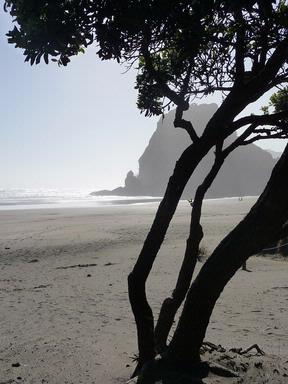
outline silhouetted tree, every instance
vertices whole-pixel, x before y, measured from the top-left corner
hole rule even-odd
[[[225,285],[250,255],[259,251],[269,243],[279,238],[288,217],[287,197],[287,150],[275,169],[265,190],[249,214],[218,246],[203,267],[194,282],[190,285],[203,233],[200,221],[203,198],[229,153],[241,145],[246,145],[260,139],[287,138],[288,103],[270,113],[268,107],[264,108],[263,114],[238,116],[246,108],[275,87],[281,88],[288,78],[287,66],[288,50],[288,1],[218,0],[164,1],[160,0],[82,1],[6,0],[5,5],[17,22],[13,30],[8,33],[9,42],[24,49],[25,60],[32,64],[37,63],[43,58],[46,63],[51,59],[61,65],[68,65],[71,56],[78,54],[94,42],[97,47],[97,54],[103,60],[113,59],[138,68],[136,87],[138,91],[138,107],[148,116],[161,114],[172,106],[176,107],[174,126],[185,129],[192,142],[179,158],[137,261],[128,279],[130,301],[137,325],[139,354],[138,370],[146,363],[154,359],[157,351],[166,351],[165,357],[169,363],[178,361],[192,364],[199,361],[199,352],[214,305]],[[175,289],[171,297],[164,301],[155,332],[153,313],[146,296],[146,281],[184,188],[197,166],[213,147],[215,151],[215,162],[203,182],[198,188],[193,203],[189,235],[183,262]],[[223,102],[209,121],[201,137],[196,134],[192,122],[184,119],[183,114],[193,98],[205,96],[217,92],[222,93]],[[176,312],[186,296],[184,309],[172,340],[167,349],[167,337]],[[241,127],[243,132],[229,146],[224,140]],[[281,92],[275,98],[281,100]]]

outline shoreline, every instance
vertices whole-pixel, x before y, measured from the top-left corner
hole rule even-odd
[[[163,197],[143,196],[97,196],[97,198],[90,198],[86,196],[81,199],[64,199],[54,200],[48,197],[42,198],[26,199],[18,200],[14,198],[0,199],[0,215],[2,211],[26,210],[59,209],[90,208],[126,206],[135,205],[148,205],[152,203],[160,203]],[[234,196],[230,197],[226,197],[210,198],[204,199],[204,202],[220,201],[225,200],[236,200],[240,202],[246,200],[255,199],[259,196]],[[181,204],[190,200],[183,198],[178,202]]]

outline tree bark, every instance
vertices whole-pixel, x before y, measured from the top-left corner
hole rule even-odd
[[[250,256],[259,252],[268,244],[278,239],[288,218],[288,185],[287,181],[288,171],[288,145],[281,158],[278,162],[264,191],[246,217],[226,237],[218,246],[204,265],[189,290],[179,323],[169,347],[167,358],[173,361],[180,361],[185,364],[189,364],[199,361],[199,351],[203,341],[212,311],[219,296],[228,282],[242,265]]]
[[[176,164],[173,174],[169,181],[166,192],[160,205],[151,228],[144,243],[143,247],[136,263],[132,271],[128,277],[128,283],[129,299],[136,322],[139,352],[139,361],[135,373],[148,361],[152,360],[156,355],[154,339],[154,320],[152,311],[147,300],[145,289],[145,284],[159,249],[163,241],[170,222],[172,218],[184,189],[191,175],[201,160],[207,153],[213,144],[206,141],[204,146],[200,139],[197,144],[193,144],[186,149]]]
[[[136,263],[132,271],[128,277],[128,288],[130,304],[134,315],[137,328],[137,333],[139,352],[139,362],[134,374],[148,361],[154,358],[156,353],[155,349],[154,334],[154,322],[153,313],[147,300],[145,287],[147,279],[164,238],[183,191],[187,183],[195,169],[203,158],[216,143],[223,140],[233,132],[232,123],[235,117],[250,103],[257,99],[261,94],[261,86],[263,89],[263,82],[259,82],[246,90],[247,87],[238,86],[233,89],[213,116],[208,123],[201,138],[187,148],[183,153],[177,162],[172,176],[170,177],[164,197],[160,204],[153,223],[145,241]]]
[[[163,302],[155,329],[155,339],[156,351],[160,353],[166,350],[168,336],[174,321],[175,316],[186,295],[191,283],[199,252],[199,246],[203,236],[203,231],[200,223],[203,199],[207,191],[215,179],[224,161],[224,157],[221,153],[216,155],[215,161],[210,171],[202,183],[197,189],[193,203],[191,215],[189,236],[186,243],[186,247],[184,257],[178,277],[176,285],[171,297],[166,298]]]

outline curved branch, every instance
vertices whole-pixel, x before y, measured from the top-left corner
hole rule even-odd
[[[279,70],[282,67],[286,60],[288,55],[288,38],[286,37],[283,41],[278,44],[277,48],[276,48],[271,56],[266,63],[265,67],[263,69],[260,73],[256,78],[257,83],[259,80],[263,81],[263,84],[266,84],[267,80],[276,77]]]
[[[286,119],[288,118],[288,111],[283,111],[276,113],[272,114],[254,115],[246,116],[235,121],[232,124],[233,131],[234,131],[246,125],[251,124],[257,124],[257,126],[262,125],[275,125],[279,124],[281,120]]]
[[[274,130],[262,129],[257,129],[258,124],[254,123],[249,126],[235,141],[223,150],[224,155],[226,156],[239,146],[247,145],[255,142],[259,140],[268,139],[288,139],[288,131],[287,124],[283,127],[281,131],[277,130],[276,126]],[[249,139],[247,138],[254,133],[256,135]]]
[[[287,139],[288,137],[288,135],[286,134],[279,134],[265,135],[263,135],[260,134],[255,136],[250,139],[244,141],[241,145],[248,145],[255,142],[256,141],[260,140],[275,139]]]
[[[198,135],[197,135],[195,130],[191,122],[187,120],[183,119],[183,109],[182,109],[178,106],[176,109],[174,121],[174,127],[178,128],[177,127],[185,129],[189,135],[192,141],[193,142],[197,142],[199,139]]]
[[[245,139],[246,139],[251,135],[257,126],[256,124],[251,124],[235,141],[223,150],[223,153],[225,157],[227,157],[229,153],[230,153],[239,146],[244,144]]]

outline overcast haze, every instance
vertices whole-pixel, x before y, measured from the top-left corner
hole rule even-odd
[[[143,152],[156,126],[157,118],[146,118],[137,111],[136,102],[137,94],[134,88],[135,72],[131,71],[123,75],[125,68],[113,62],[101,62],[95,55],[95,47],[73,59],[67,68],[60,68],[52,62],[49,66],[42,64],[32,67],[24,61],[22,51],[7,43],[5,35],[9,29],[10,17],[1,10],[0,18],[1,80],[2,99],[0,104],[1,116],[0,141],[0,188],[87,188],[91,190],[116,187],[123,184],[126,173],[131,169],[137,172],[137,160]],[[284,143],[272,142],[263,145],[277,151],[283,150]],[[221,102],[216,97],[202,102]],[[250,112],[258,112],[255,108]]]

